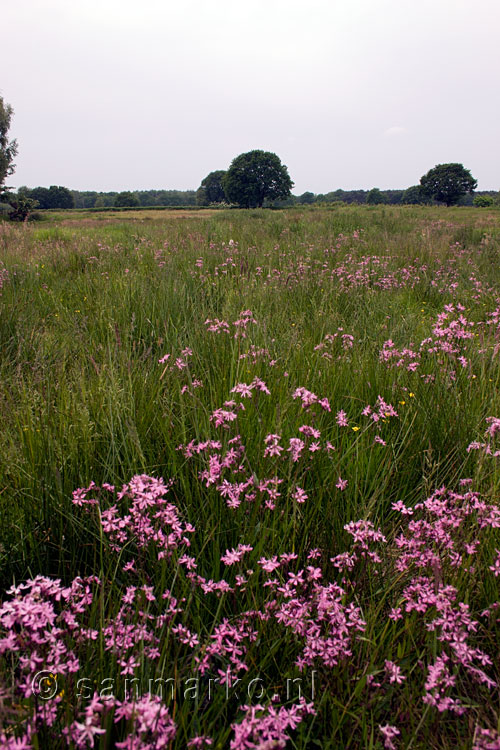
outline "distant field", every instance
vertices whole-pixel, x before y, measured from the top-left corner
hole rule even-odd
[[[165,218],[187,218],[206,217],[218,213],[220,209],[200,208],[165,207],[160,209],[154,208],[128,210],[123,208],[117,209],[84,209],[46,210],[37,212],[41,220],[53,223],[70,224],[68,223],[87,225],[91,223],[100,223],[104,221],[142,221],[165,220]]]
[[[0,746],[44,748],[342,748],[484,749],[500,747],[499,662],[500,490],[500,210],[457,208],[337,206],[329,209],[82,212],[46,212],[44,221],[18,226],[0,222],[0,512],[0,574],[3,596],[0,612]]]

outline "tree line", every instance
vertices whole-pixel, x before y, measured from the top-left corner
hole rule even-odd
[[[253,150],[235,157],[228,170],[216,170],[205,176],[197,190],[153,190],[110,192],[84,191],[71,190],[63,186],[29,188],[25,185],[14,192],[5,185],[5,180],[15,171],[14,159],[18,151],[17,140],[9,140],[8,135],[13,109],[0,98],[0,206],[5,205],[12,220],[25,220],[33,208],[52,209],[128,207],[211,206],[234,206],[249,208],[341,203],[352,203],[373,205],[430,204],[491,206],[500,203],[500,194],[493,191],[476,192],[477,181],[461,163],[438,164],[421,177],[420,183],[403,190],[381,190],[375,187],[370,190],[337,190],[324,194],[317,194],[307,191],[298,196],[292,194],[293,183],[286,167],[275,153],[258,150]]]
[[[259,151],[253,151],[241,155],[233,161],[228,171],[219,170],[212,172],[203,179],[197,193],[197,200],[200,205],[208,205],[226,202],[244,207],[255,207],[265,205],[311,205],[317,203],[352,203],[373,205],[384,204],[421,204],[444,203],[448,205],[492,205],[498,196],[494,190],[475,193],[477,181],[462,164],[454,163],[437,165],[422,176],[420,183],[403,190],[381,190],[375,187],[370,190],[355,190],[347,191],[340,189],[324,194],[317,194],[307,191],[299,196],[293,196],[290,191],[292,184],[286,168],[275,154]],[[262,191],[263,184],[268,186]]]
[[[49,188],[41,187],[30,188],[23,186],[19,188],[18,193],[37,201],[39,209],[76,208],[80,209],[89,208],[170,206],[196,206],[196,191],[164,190],[124,191],[120,192],[114,191],[107,192],[70,190],[66,188],[53,186]]]
[[[116,191],[105,192],[72,190],[59,186],[29,188],[23,186],[18,189],[18,194],[36,200],[40,209],[58,209],[65,208],[92,209],[118,207],[158,207],[207,206],[226,203],[226,196],[207,194],[205,187],[201,187],[197,190],[168,190]],[[326,193],[317,194],[307,191],[299,195],[291,194],[288,198],[277,201],[265,201],[263,204],[278,207],[304,205],[342,203],[349,204],[364,204],[409,205],[437,202],[421,196],[417,186],[407,189],[380,190],[376,188],[369,190],[347,190],[339,189]],[[497,196],[496,191],[475,191],[459,198],[458,205],[493,205]]]

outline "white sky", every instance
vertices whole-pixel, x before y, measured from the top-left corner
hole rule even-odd
[[[500,189],[500,0],[213,0],[0,0],[1,48],[0,96],[15,109],[9,135],[19,141],[16,173],[8,180],[13,186],[62,185],[79,190],[195,189],[210,171],[227,168],[236,155],[256,148],[276,152],[295,181],[294,193],[377,187],[384,189],[409,187],[437,163],[460,162],[479,180],[478,190]]]

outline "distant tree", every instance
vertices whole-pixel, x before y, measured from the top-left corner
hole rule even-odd
[[[473,198],[473,205],[477,207],[489,207],[493,206],[495,202],[493,196],[489,195],[478,195]]]
[[[8,141],[8,133],[10,126],[13,110],[9,104],[5,103],[2,97],[0,97],[0,195],[7,190],[5,184],[5,180],[14,172],[15,168],[13,161],[18,151],[17,140]]]
[[[366,203],[372,205],[383,204],[387,202],[386,198],[380,190],[379,188],[372,188],[368,193],[366,197]]]
[[[140,202],[137,195],[129,191],[122,191],[115,196],[114,201],[114,205],[117,207],[133,207],[140,206]]]
[[[116,204],[114,202],[117,194],[116,191],[114,192],[99,193],[99,195],[102,199],[103,203],[102,204],[103,207],[112,207]]]
[[[316,198],[314,193],[310,192],[311,191],[307,191],[298,197],[297,202],[300,204],[309,205],[314,203]]]
[[[37,205],[37,201],[30,198],[25,194],[18,191],[17,194],[11,193],[4,193],[6,199],[11,208],[9,212],[9,219],[13,221],[22,222],[27,221],[32,211]]]
[[[386,190],[381,193],[386,197],[386,202],[391,205],[397,205],[401,204],[404,191],[402,190],[397,189],[393,190]]]
[[[327,194],[327,197],[333,202],[345,202],[346,191],[345,191],[341,189],[336,189],[338,190],[332,191],[333,192]]]
[[[366,191],[361,190],[347,191],[340,189],[324,194],[320,194],[316,195],[316,203],[333,203],[344,202],[349,204],[354,203],[365,203]]]
[[[95,207],[95,203],[97,199],[97,192],[89,192],[88,194],[84,196],[84,203],[83,207],[86,208],[93,208]]]
[[[262,207],[264,200],[279,200],[288,198],[293,185],[286,166],[282,164],[278,156],[271,152],[265,152],[261,150],[254,150],[237,156],[232,162],[222,181],[225,194],[229,201],[245,208]]]
[[[94,206],[97,195],[97,191],[85,191],[71,190],[71,194],[74,200],[74,208],[93,208]]]
[[[49,187],[49,196],[50,208],[74,208],[75,202],[73,195],[67,187],[53,185]]]
[[[51,208],[51,196],[48,188],[38,186],[30,190],[28,195],[31,199],[36,200],[38,205],[40,209],[47,209]]]
[[[72,208],[75,206],[75,200],[73,194],[65,187],[52,185],[50,188],[41,187],[37,187],[31,190],[27,191],[26,196],[38,202],[39,209],[47,209]],[[23,191],[27,189],[22,188]]]
[[[148,205],[168,206],[181,206],[196,205],[196,191],[190,190],[186,191],[174,190],[158,190],[156,194],[153,204],[149,203]]]
[[[196,194],[196,203],[199,205],[208,205],[212,203],[221,203],[226,201],[226,197],[223,186],[222,181],[226,173],[224,170],[218,170],[210,173],[202,180],[200,187]]]
[[[337,191],[335,193],[337,200],[342,200],[349,204],[353,203],[362,204],[366,203],[367,191],[363,190]]]
[[[414,185],[406,189],[403,193],[401,203],[409,205],[415,205],[424,203],[426,201],[426,197],[423,193],[420,185]]]
[[[437,201],[444,203],[448,206],[456,204],[461,197],[473,192],[477,186],[477,180],[473,178],[469,170],[465,169],[463,165],[458,163],[450,163],[437,165],[421,178],[420,183],[424,195]]]

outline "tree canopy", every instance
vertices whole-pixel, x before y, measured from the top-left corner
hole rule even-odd
[[[416,205],[424,203],[426,199],[426,197],[423,193],[420,185],[414,185],[407,188],[403,193],[401,201],[403,204],[410,205]]]
[[[282,164],[278,156],[271,152],[265,152],[261,150],[254,150],[237,156],[232,162],[222,181],[225,194],[230,202],[246,208],[262,207],[265,200],[279,200],[288,198],[293,184],[286,166]]]
[[[114,203],[115,207],[135,207],[140,206],[140,202],[139,198],[136,194],[129,191],[122,191],[115,196]]]
[[[75,205],[74,197],[67,187],[53,185],[48,188],[42,187],[36,187],[30,190],[25,187],[20,188],[18,192],[31,199],[37,202],[39,208],[44,209],[67,208],[73,208]]]
[[[196,201],[198,205],[208,205],[211,203],[220,203],[225,202],[226,198],[222,181],[226,173],[224,170],[219,170],[209,173],[202,181],[200,187],[197,192]]]
[[[10,126],[13,109],[9,104],[5,103],[2,97],[0,97],[0,194],[6,189],[4,185],[6,179],[14,172],[15,166],[12,162],[17,154],[17,141],[14,139],[9,142],[8,137],[8,133]]]
[[[384,204],[387,202],[386,198],[379,188],[374,187],[368,193],[366,197],[366,203],[371,205]]]
[[[297,198],[297,202],[300,204],[305,205],[309,205],[314,203],[315,201],[315,194],[310,191],[306,191]]]
[[[463,165],[458,163],[438,164],[420,179],[420,184],[424,195],[437,201],[444,203],[448,206],[456,204],[460,198],[474,191],[477,186],[477,180],[473,178],[469,170],[465,169]]]

